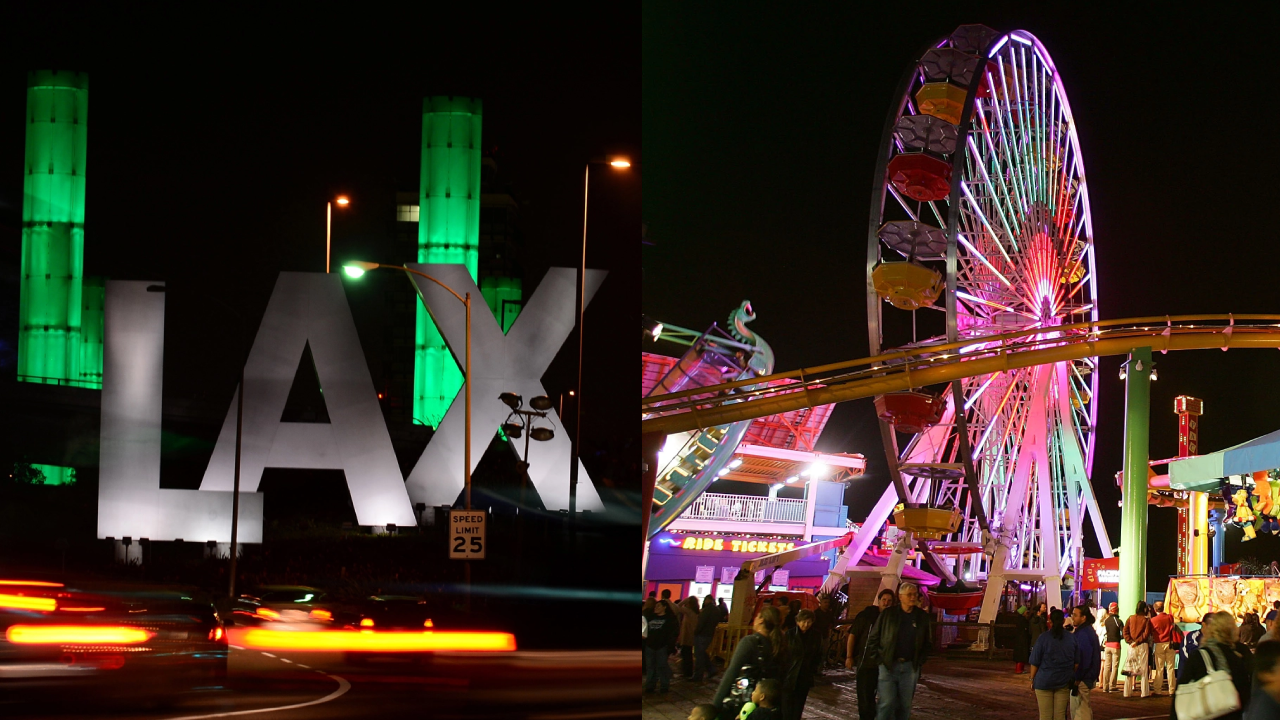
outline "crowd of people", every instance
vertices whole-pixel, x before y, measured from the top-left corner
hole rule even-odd
[[[804,609],[798,601],[763,606],[753,619],[752,632],[738,642],[717,683],[712,702],[695,708],[690,720],[800,720],[809,692],[828,654],[827,639],[843,609],[826,595],[820,595],[817,610]],[[921,669],[934,644],[932,616],[920,607],[921,593],[916,584],[902,583],[898,591],[882,590],[875,604],[859,612],[852,624],[846,646],[846,666],[859,669],[856,675],[861,718],[906,719],[909,715]],[[665,589],[661,598],[653,594],[643,604],[642,633],[645,693],[668,693],[672,678],[670,656],[677,655],[684,680],[701,683],[715,673],[707,652],[717,624],[727,618],[729,608],[706,597],[699,606],[696,598],[673,602]]]
[[[1200,629],[1184,634],[1160,602],[1139,602],[1131,615],[1123,619],[1115,602],[1099,610],[1090,601],[1067,612],[1044,604],[1016,609],[1013,640],[1015,673],[1028,672],[1040,720],[1092,720],[1091,692],[1123,692],[1124,696],[1176,695],[1178,686],[1200,681],[1212,672],[1227,672],[1240,700],[1240,710],[1221,716],[1227,720],[1280,719],[1280,600],[1263,620],[1249,612],[1239,625],[1231,612],[1206,614]],[[802,609],[798,600],[787,606],[765,605],[753,619],[752,632],[738,642],[717,683],[712,702],[696,706],[689,720],[800,720],[809,692],[826,656],[826,639],[837,614],[825,597],[818,612]],[[882,588],[872,604],[852,616],[844,648],[845,667],[854,671],[859,718],[905,720],[910,717],[916,685],[935,640],[931,615],[920,607],[921,592],[912,582],[902,582],[897,591]],[[643,605],[645,692],[668,692],[672,677],[669,658],[676,653],[684,679],[700,683],[714,678],[716,670],[707,654],[718,624],[727,620],[729,610],[722,600],[686,598],[676,604],[665,590],[661,599],[652,594]],[[1177,720],[1176,703],[1171,703],[1170,718]]]
[[[1016,613],[1024,620],[1015,624],[1015,673],[1023,672],[1024,664],[1030,666],[1030,677],[1041,720],[1065,720],[1069,712],[1072,720],[1091,720],[1090,693],[1096,688],[1105,693],[1122,692],[1124,697],[1162,695],[1176,696],[1179,684],[1195,683],[1215,671],[1227,671],[1239,698],[1240,710],[1220,716],[1226,720],[1255,720],[1280,718],[1280,641],[1280,603],[1267,614],[1265,631],[1257,616],[1249,612],[1238,626],[1234,615],[1226,611],[1206,614],[1199,630],[1184,634],[1160,601],[1150,604],[1139,600],[1134,613],[1122,619],[1116,602],[1094,614],[1093,603],[1073,607],[1068,619],[1061,610],[1041,604],[1032,611],[1020,606]],[[1176,703],[1171,703],[1170,718],[1178,718]],[[1126,661],[1121,665],[1122,645],[1127,646]]]

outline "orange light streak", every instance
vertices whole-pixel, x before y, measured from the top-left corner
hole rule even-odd
[[[69,612],[93,612],[104,611],[105,607],[60,607],[59,610]]]
[[[332,613],[329,611],[321,609],[312,609],[309,614],[313,618],[323,620],[332,620]]]
[[[251,629],[246,632],[242,642],[247,647],[261,650],[399,652],[453,651],[476,652],[514,652],[516,648],[515,636],[509,633],[456,631],[436,632],[387,632],[335,630],[307,631],[286,631]]]
[[[273,620],[280,618],[280,613],[272,609],[259,607],[256,611],[256,614],[261,617]]]
[[[8,641],[17,644],[135,644],[145,642],[155,635],[151,632],[140,628],[121,626],[46,625],[13,625],[8,628],[6,635]]]
[[[22,586],[45,587],[65,587],[62,583],[28,580],[0,580],[0,585],[15,585]]]
[[[56,609],[56,600],[52,598],[36,597],[29,597],[20,595],[0,594],[0,608],[10,609],[46,611],[52,611]]]

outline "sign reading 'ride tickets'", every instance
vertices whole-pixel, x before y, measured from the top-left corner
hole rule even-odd
[[[450,530],[449,537],[449,555],[451,559],[484,559],[486,546],[485,541],[485,526],[486,514],[483,510],[450,510],[449,517]]]

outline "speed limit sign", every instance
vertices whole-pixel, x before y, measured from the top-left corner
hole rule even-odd
[[[454,559],[485,559],[485,527],[486,515],[484,511],[450,510],[449,558]]]

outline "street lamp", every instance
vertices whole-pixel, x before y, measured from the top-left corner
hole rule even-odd
[[[335,202],[341,208],[347,207],[350,203],[349,197],[343,195],[339,195],[332,201],[327,203],[326,212],[326,273],[330,273],[331,241],[331,227],[332,207]]]
[[[229,546],[229,587],[228,594],[229,600],[234,601],[235,595],[236,573],[238,546],[238,523],[240,492],[243,418],[243,403],[245,391],[245,368],[248,359],[247,355],[245,361],[240,364],[240,371],[237,395],[236,429],[233,474],[233,490],[231,536]],[[239,326],[244,340],[248,340],[249,348],[245,355],[251,353],[253,343],[252,330],[243,314],[227,303],[214,296],[207,296],[232,312],[239,320]]]
[[[343,272],[352,279],[360,279],[366,272],[382,268],[399,270],[428,279],[446,290],[465,306],[466,312],[465,366],[464,373],[465,411],[465,455],[465,498],[466,510],[471,511],[471,385],[470,381],[471,359],[471,297],[469,292],[464,298],[451,288],[432,276],[404,266],[388,265],[363,261],[350,261],[343,266]],[[469,561],[467,562],[469,585]],[[520,397],[516,396],[517,403]]]
[[[528,459],[529,441],[550,441],[554,436],[554,430],[544,427],[534,427],[535,418],[545,419],[554,405],[548,396],[539,396],[529,399],[530,410],[523,409],[523,399],[519,394],[504,391],[498,398],[511,409],[511,413],[501,426],[508,439],[519,439],[523,434],[525,441],[524,455],[520,464],[522,471],[522,481],[519,505],[525,504],[525,493],[529,477],[528,473],[529,467]],[[520,422],[512,422],[512,416],[519,416]]]
[[[601,159],[590,161],[585,165],[584,178],[584,201],[582,249],[579,268],[576,306],[579,338],[577,380],[575,388],[577,392],[577,399],[574,428],[571,445],[570,468],[569,520],[572,527],[576,511],[576,488],[578,480],[578,461],[582,420],[582,386],[584,335],[584,308],[588,210],[590,169],[592,165],[606,165],[616,170],[625,170],[631,168],[630,159],[623,157],[615,157],[607,160]]]

